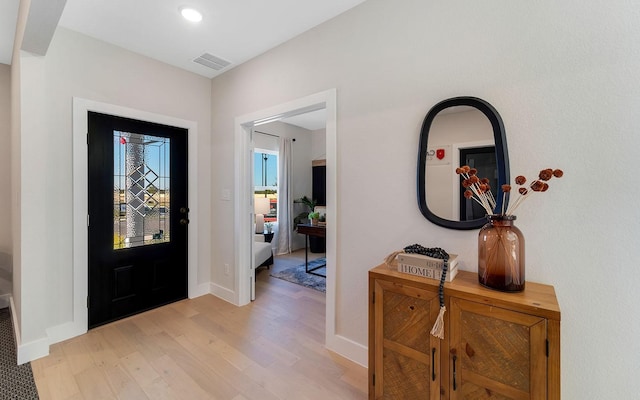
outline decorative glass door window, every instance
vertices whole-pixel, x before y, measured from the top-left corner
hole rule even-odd
[[[170,242],[170,138],[126,132],[114,131],[113,141],[114,151],[114,189],[113,198],[114,232],[113,249],[120,249],[152,244]]]

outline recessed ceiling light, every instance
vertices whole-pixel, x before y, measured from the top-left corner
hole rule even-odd
[[[199,22],[201,21],[203,17],[201,13],[197,10],[193,8],[187,7],[181,7],[180,10],[182,16],[189,21],[194,22]]]

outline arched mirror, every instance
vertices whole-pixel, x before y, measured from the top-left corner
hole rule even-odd
[[[447,228],[464,230],[481,228],[486,222],[485,211],[472,200],[464,200],[460,177],[455,172],[456,168],[465,165],[478,169],[478,176],[488,178],[491,182],[491,189],[497,201],[496,210],[502,209],[501,185],[509,182],[509,162],[503,122],[494,107],[484,100],[473,97],[456,97],[438,103],[428,112],[423,123],[420,136],[417,178],[418,204],[423,215],[431,222]]]

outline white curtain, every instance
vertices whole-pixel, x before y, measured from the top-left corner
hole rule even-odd
[[[292,244],[293,224],[292,219],[293,199],[291,193],[291,162],[292,140],[288,138],[281,137],[280,140],[278,173],[279,177],[278,184],[278,200],[277,207],[278,229],[276,250],[276,254],[286,254],[291,253]]]

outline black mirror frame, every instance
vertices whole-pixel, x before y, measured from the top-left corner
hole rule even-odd
[[[419,209],[426,219],[440,226],[451,229],[464,230],[479,229],[486,223],[486,219],[482,218],[466,221],[456,221],[444,219],[434,214],[429,210],[426,198],[426,169],[427,147],[429,130],[434,119],[439,112],[447,108],[458,106],[468,106],[478,109],[489,119],[493,129],[497,162],[499,188],[510,181],[508,153],[504,125],[500,116],[494,107],[487,102],[479,98],[463,96],[444,100],[435,105],[427,114],[422,125],[420,136],[417,172],[417,192]],[[500,209],[502,201],[502,196],[498,196],[496,209]]]

